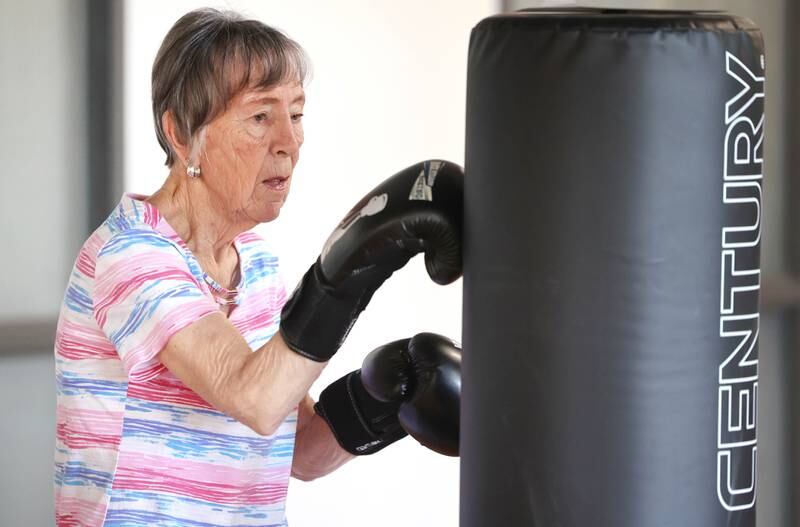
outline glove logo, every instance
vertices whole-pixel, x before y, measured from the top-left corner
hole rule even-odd
[[[433,194],[432,189],[439,170],[444,166],[444,162],[440,161],[429,161],[424,163],[423,169],[420,172],[413,185],[409,195],[409,200],[429,201],[433,201]]]
[[[320,255],[324,259],[334,244],[347,233],[348,230],[360,219],[378,214],[385,209],[388,203],[388,193],[382,193],[363,200],[352,209],[339,224],[329,237],[324,246]]]
[[[357,452],[363,452],[368,450],[373,447],[380,445],[383,442],[380,440],[375,440],[360,446],[356,447]]]

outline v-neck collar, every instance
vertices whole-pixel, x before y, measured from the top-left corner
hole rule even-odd
[[[138,219],[145,222],[155,230],[169,238],[185,258],[193,274],[204,291],[213,301],[222,307],[227,304],[221,304],[213,294],[211,289],[226,290],[205,272],[200,265],[196,257],[186,243],[177,233],[155,206],[146,201],[147,196],[133,193],[126,193],[125,198],[129,201],[128,207],[124,207]],[[236,303],[228,304],[231,308],[227,315],[230,320],[241,304],[246,293],[246,252],[242,250],[242,242],[241,237],[246,234],[242,232],[235,236],[232,242],[238,258],[239,279],[236,288],[237,293]]]

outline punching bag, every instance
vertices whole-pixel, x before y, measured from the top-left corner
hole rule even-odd
[[[750,21],[718,12],[665,12],[574,9],[524,11],[486,18],[473,29],[469,47],[465,181],[464,330],[461,448],[461,527],[754,527],[756,494],[756,436],[764,81],[763,40]]]

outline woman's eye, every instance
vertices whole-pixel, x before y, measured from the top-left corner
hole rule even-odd
[[[268,120],[268,115],[265,113],[260,113],[253,116],[253,118],[256,123],[262,123]]]
[[[293,122],[300,122],[304,114],[302,113],[294,113],[296,114],[292,114],[291,117]]]

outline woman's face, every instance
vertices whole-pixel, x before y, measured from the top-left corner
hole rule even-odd
[[[220,204],[228,208],[236,221],[263,223],[277,218],[289,191],[292,172],[298,160],[303,139],[302,114],[305,100],[302,85],[298,83],[286,83],[267,89],[246,89],[231,100],[226,110],[207,125],[200,160],[203,181]]]

